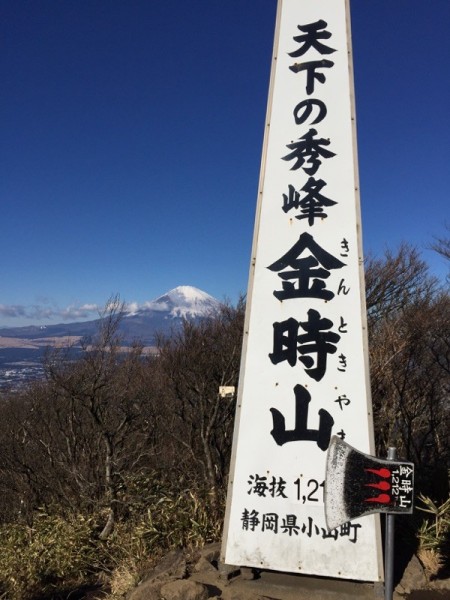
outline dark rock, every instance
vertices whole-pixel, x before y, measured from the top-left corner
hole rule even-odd
[[[414,590],[426,588],[428,582],[423,568],[417,557],[413,555],[405,570],[402,578],[395,591],[401,595],[407,594]]]
[[[149,572],[145,579],[146,581],[150,580],[155,581],[155,580],[174,579],[181,579],[185,577],[187,572],[186,556],[183,550],[172,550],[158,563],[156,567]]]
[[[200,558],[195,564],[193,568],[193,572],[195,573],[211,571],[217,571],[216,567],[214,567],[212,563],[204,557],[202,555]]]
[[[200,583],[195,582],[191,580],[175,580],[177,581],[172,581],[163,585],[160,591],[161,600],[208,600],[208,592],[206,587]]]
[[[160,600],[161,596],[160,591],[165,582],[161,581],[157,582],[148,580],[140,584],[137,588],[136,588],[127,596],[127,600]]]

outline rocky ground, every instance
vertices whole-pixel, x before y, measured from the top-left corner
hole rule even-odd
[[[372,584],[254,570],[247,568],[233,568],[219,565],[219,544],[210,544],[190,557],[182,550],[170,552],[144,579],[127,597],[127,600],[205,600],[209,599],[222,600],[382,600],[384,596],[383,586],[379,584]],[[413,556],[394,592],[393,600],[450,600],[450,579],[440,579],[429,581],[418,559]]]

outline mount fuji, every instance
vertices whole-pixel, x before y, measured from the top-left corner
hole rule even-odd
[[[120,326],[120,331],[127,341],[139,339],[145,346],[154,344],[155,333],[168,333],[180,326],[184,319],[197,320],[212,316],[219,310],[220,302],[205,292],[191,286],[178,286],[151,302],[145,303],[143,307],[125,314]]]

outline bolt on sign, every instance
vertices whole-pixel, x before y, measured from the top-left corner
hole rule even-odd
[[[373,431],[368,367],[355,125],[348,2],[344,0],[279,0],[250,277],[244,343],[223,543],[222,560],[228,564],[374,582],[383,578],[379,522],[376,515],[349,521],[330,531],[326,525],[324,511],[324,482],[327,450],[333,434],[369,454],[374,454]]]

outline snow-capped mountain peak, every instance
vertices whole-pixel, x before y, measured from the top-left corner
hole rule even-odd
[[[145,304],[144,311],[167,311],[171,317],[188,318],[206,316],[218,310],[220,304],[216,299],[205,292],[192,286],[178,286],[152,301]]]

